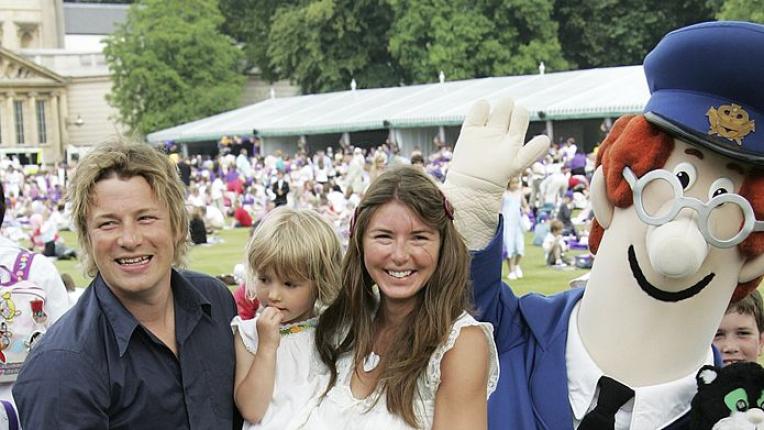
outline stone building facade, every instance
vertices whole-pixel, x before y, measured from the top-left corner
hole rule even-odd
[[[66,107],[67,79],[4,48],[0,48],[0,150],[7,153],[28,154],[40,154],[39,157],[48,158],[52,161],[58,161],[56,156],[61,150],[61,145],[66,139]],[[40,161],[36,157],[26,156],[33,158],[30,162]]]
[[[61,2],[53,0],[0,0],[0,153],[16,155],[28,163],[51,162],[60,161],[67,138],[67,95],[69,80],[50,69],[35,63],[21,54],[23,50],[47,48],[63,49],[63,11]]]
[[[101,41],[126,20],[129,5],[97,3],[65,3],[61,0],[0,0],[0,156],[17,156],[23,164],[49,164],[76,159],[93,145],[125,133],[126,129],[118,120],[118,112],[108,104],[106,97],[111,92],[112,84]],[[298,89],[285,81],[273,83],[264,82],[255,74],[250,74],[242,91],[240,105],[245,105],[268,98],[272,87],[281,96],[298,94]]]

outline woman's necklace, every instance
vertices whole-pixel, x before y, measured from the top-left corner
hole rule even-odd
[[[394,331],[388,327],[385,329],[381,328],[380,320],[376,319],[374,320],[376,336],[372,346],[372,351],[364,358],[363,365],[363,370],[367,373],[371,372],[378,367],[381,361],[381,356],[374,351],[375,348],[384,352],[387,350],[387,346],[390,342],[391,336],[393,336]]]
[[[375,346],[379,351],[379,345],[380,339],[378,338],[376,342],[372,346],[372,350],[365,358],[363,364],[363,370],[368,373],[372,371],[377,368],[381,360],[381,356],[374,351]]]
[[[372,350],[365,358],[363,364],[363,370],[368,373],[374,370],[380,364],[381,357]]]

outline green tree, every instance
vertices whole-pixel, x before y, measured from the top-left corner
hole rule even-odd
[[[548,71],[567,69],[557,36],[557,25],[551,18],[554,0],[480,0],[476,3],[462,0],[221,0],[221,10],[226,17],[225,32],[243,44],[249,66],[257,66],[266,80],[290,79],[299,84],[304,92],[309,93],[346,89],[353,78],[363,88],[430,82],[436,79],[441,69],[449,79],[458,79],[510,74],[535,73],[540,62],[545,62]]]
[[[720,11],[717,15],[717,19],[722,20],[731,20],[746,21],[760,23],[764,23],[764,0],[725,0]]]
[[[395,14],[389,45],[392,56],[397,59],[406,72],[406,81],[414,83],[434,81],[441,69],[450,80],[513,74],[536,73],[540,62],[544,62],[548,70],[563,70],[567,68],[557,36],[557,23],[552,20],[553,0],[513,0],[505,1],[485,0],[476,2],[464,0],[390,0]]]
[[[234,108],[238,105],[244,78],[241,72],[241,53],[232,40],[218,31],[224,19],[218,8],[217,0],[141,0],[130,7],[127,19],[106,41],[105,55],[112,74],[113,88],[108,100],[118,110],[121,121],[134,131],[142,134],[204,117]]]
[[[323,92],[348,88],[351,79],[356,79],[360,87],[375,87],[396,85],[400,83],[401,71],[386,49],[392,11],[385,0],[315,0],[297,5],[289,4],[278,7],[272,19],[267,41],[268,67],[277,72],[279,77],[294,79],[306,93]]]
[[[254,67],[258,69],[262,78],[269,81],[274,81],[281,78],[277,70],[272,67],[268,55],[268,38],[271,28],[272,18],[279,6],[295,5],[296,0],[220,0],[220,9],[225,18],[222,31],[242,44],[248,70]]]
[[[718,8],[718,0],[680,0],[674,1],[648,0],[557,0],[555,7],[555,18],[560,24],[559,35],[565,56],[568,61],[579,68],[589,68],[641,64],[645,56],[665,34],[674,29],[699,22],[713,20],[715,12]]]

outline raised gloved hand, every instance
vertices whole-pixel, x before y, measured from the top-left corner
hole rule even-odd
[[[469,249],[476,250],[484,248],[494,236],[497,225],[503,193],[510,178],[519,175],[532,163],[546,153],[550,140],[544,135],[536,136],[524,146],[523,142],[529,123],[529,113],[523,108],[515,105],[511,98],[505,98],[498,102],[492,112],[486,100],[477,101],[470,109],[463,124],[443,188],[444,192],[455,208],[455,226],[466,239]]]

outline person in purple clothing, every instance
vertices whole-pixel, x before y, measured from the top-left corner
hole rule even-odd
[[[571,175],[586,175],[586,166],[587,160],[586,155],[582,152],[577,152],[567,163],[571,170]]]

